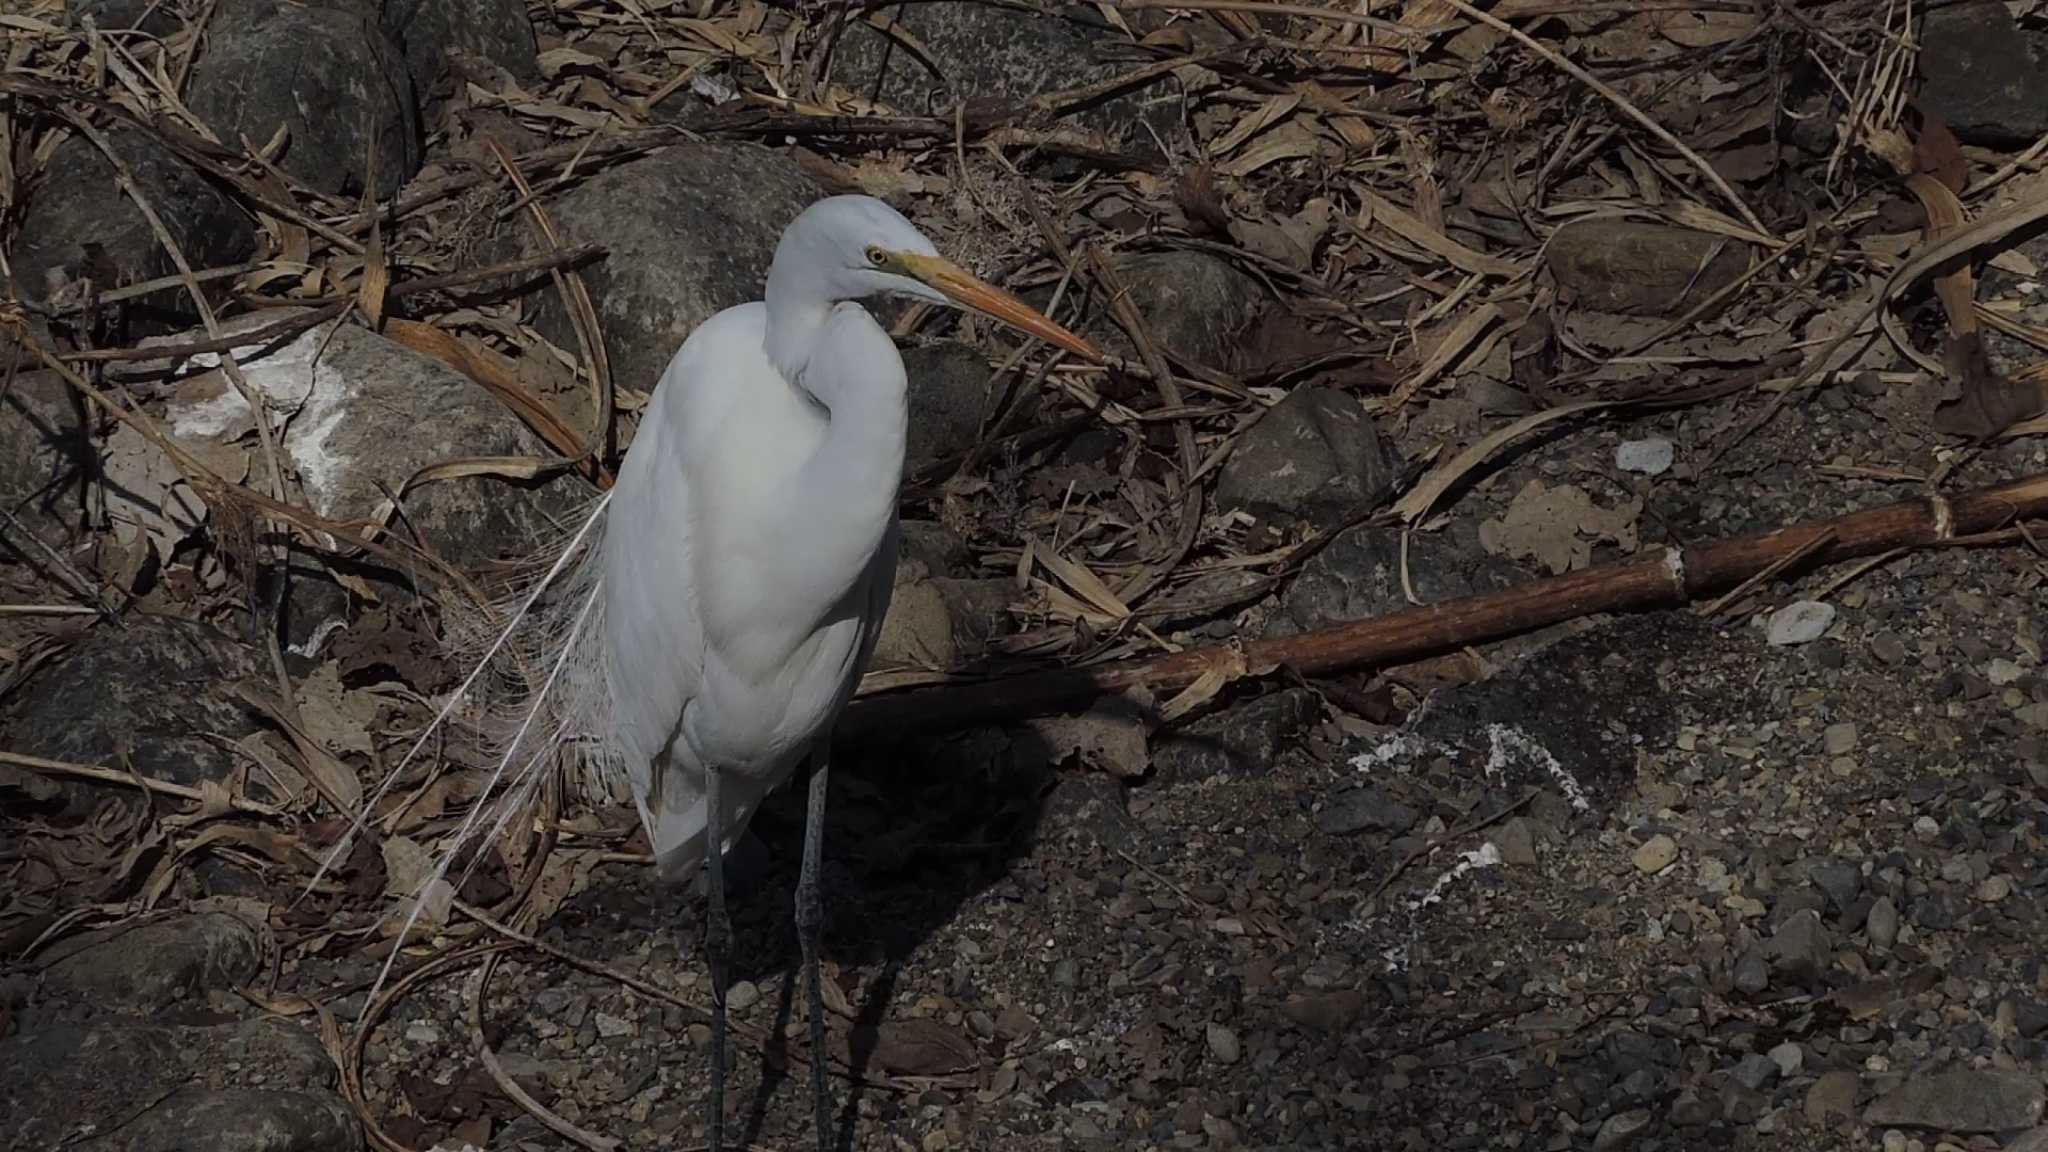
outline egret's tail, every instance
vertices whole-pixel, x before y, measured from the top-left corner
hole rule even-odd
[[[622,799],[624,778],[612,732],[603,645],[604,591],[602,538],[610,491],[597,497],[573,529],[546,545],[503,603],[475,618],[454,615],[446,624],[450,653],[469,673],[352,820],[352,826],[323,859],[308,889],[345,855],[389,790],[433,738],[460,712],[484,751],[491,772],[474,805],[410,895],[399,942],[413,929],[430,898],[450,894],[468,875],[449,881],[450,866],[480,832],[493,839],[529,804],[559,750],[586,797],[609,800]],[[364,1006],[373,1004],[399,951],[394,946]]]

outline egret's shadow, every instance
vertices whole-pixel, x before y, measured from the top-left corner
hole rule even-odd
[[[1038,830],[1043,798],[1055,780],[1051,755],[1039,737],[1027,730],[980,729],[948,735],[839,742],[828,801],[823,884],[827,920],[822,951],[828,961],[877,973],[858,1002],[847,1051],[856,1078],[872,1073],[877,1041],[903,966],[922,943],[954,918],[965,904],[1006,875],[1013,859],[1027,852]],[[769,1047],[760,1056],[760,1084],[739,1136],[749,1144],[759,1137],[772,1095],[788,1078],[806,1084],[808,1053],[780,1043],[802,981],[792,915],[795,882],[802,851],[803,792],[788,787],[766,803],[752,825],[768,848],[771,864],[748,898],[754,914],[735,934],[749,936],[748,956],[735,964],[736,979],[766,971],[786,971]],[[834,1147],[851,1146],[860,1086],[834,1078],[839,1113]]]
[[[857,1017],[848,1030],[833,1018],[833,1049],[845,1055],[856,1078],[877,1075],[877,1044],[902,972],[918,949],[985,889],[1000,883],[1038,838],[1045,799],[1057,781],[1052,755],[1041,738],[1029,730],[981,728],[951,734],[843,740],[836,746],[829,788],[821,879],[826,920],[821,951],[825,963],[864,976],[858,989],[847,989]],[[768,798],[749,824],[761,847],[729,855],[728,902],[733,925],[728,980],[761,983],[763,976],[785,975],[758,1062],[759,1085],[732,1131],[739,1145],[758,1143],[777,1090],[804,1092],[802,1115],[809,1115],[807,1046],[783,1039],[802,991],[800,956],[794,925],[794,893],[802,855],[805,792],[800,776]],[[651,914],[667,927],[668,942],[656,948],[661,961],[702,968],[703,901],[693,886],[655,891],[613,873],[565,911],[591,928],[607,920],[618,929]],[[832,1146],[847,1147],[853,1136],[860,1090],[858,1084],[836,1076],[830,1081],[838,1118]]]

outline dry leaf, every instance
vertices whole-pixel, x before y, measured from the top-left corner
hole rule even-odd
[[[1570,484],[1547,488],[1540,480],[1531,479],[1520,491],[1502,517],[1481,522],[1479,540],[1488,552],[1516,557],[1534,557],[1554,575],[1583,568],[1590,564],[1594,543],[1613,540],[1625,553],[1635,550],[1640,499],[1612,509],[1599,507],[1585,491]]]
[[[376,698],[368,692],[351,692],[341,685],[338,665],[326,661],[295,685],[299,712],[308,734],[333,751],[371,756],[375,748],[370,729],[377,717],[378,707]]]
[[[1238,179],[1242,179],[1263,168],[1283,160],[1304,158],[1316,154],[1318,142],[1314,134],[1298,122],[1290,121],[1262,138],[1221,169],[1225,174]]]
[[[1149,766],[1147,739],[1151,727],[1144,708],[1134,701],[1118,695],[1102,699],[1084,713],[1033,718],[1026,725],[1044,741],[1054,764],[1076,755],[1090,769],[1107,772],[1122,779],[1142,776]]]
[[[896,1075],[919,1076],[938,1076],[974,1070],[980,1065],[974,1044],[960,1032],[932,1019],[920,1018],[885,1022],[876,1029],[874,1058],[883,1070]]]
[[[430,851],[409,837],[389,835],[379,842],[386,873],[385,895],[404,902],[404,906],[396,910],[387,928],[395,934],[411,914],[415,897],[419,902],[418,927],[426,929],[430,934],[446,924],[455,892],[445,877],[435,877],[436,860]]]
[[[1702,10],[1665,12],[1658,15],[1657,26],[1659,33],[1674,42],[1689,48],[1703,48],[1728,43],[1751,33],[1757,28],[1758,18],[1753,12]]]
[[[1219,158],[1226,156],[1255,136],[1279,123],[1291,114],[1302,101],[1301,93],[1293,92],[1270,98],[1250,115],[1241,117],[1231,130],[1212,142],[1207,150],[1210,157]]]

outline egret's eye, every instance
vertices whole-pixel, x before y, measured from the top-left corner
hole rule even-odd
[[[887,252],[881,246],[869,246],[865,251],[866,258],[871,265],[878,268],[885,266],[887,259]]]

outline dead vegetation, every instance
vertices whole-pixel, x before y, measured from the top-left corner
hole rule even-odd
[[[1284,641],[1256,641],[1271,597],[1328,541],[1360,522],[1426,535],[1471,514],[1460,498],[1535,441],[1645,410],[1699,410],[1696,475],[1752,468],[1773,420],[1822,391],[1880,377],[1911,386],[1899,409],[1948,437],[1917,472],[1875,469],[1812,444],[1800,465],[1901,482],[1922,498],[1990,485],[1971,468],[1987,446],[2047,431],[2037,267],[2020,245],[2048,215],[2042,144],[2005,154],[1965,146],[1913,98],[1919,6],[1894,0],[1633,3],[1419,0],[1354,9],[1235,0],[1127,0],[1088,8],[1110,75],[1029,96],[899,108],[840,79],[831,64],[851,25],[869,26],[913,58],[931,56],[889,7],[550,0],[534,81],[461,68],[440,94],[421,170],[381,197],[374,147],[344,193],[309,186],[275,163],[288,141],[219,138],[180,95],[215,5],[184,8],[162,36],[89,29],[38,0],[1,17],[0,214],[17,227],[44,165],[68,136],[91,142],[164,245],[176,272],[145,283],[72,282],[13,294],[4,316],[14,347],[0,397],[20,374],[46,369],[89,399],[106,478],[147,496],[139,530],[106,530],[104,491],[86,531],[54,548],[18,531],[0,644],[0,695],[20,689],[89,634],[146,612],[210,621],[256,641],[265,666],[232,689],[264,727],[230,746],[231,771],[190,785],[147,776],[132,765],[0,755],[9,829],[0,953],[27,959],[61,937],[189,899],[197,862],[215,856],[265,877],[273,898],[245,900],[288,970],[305,956],[391,948],[390,897],[410,893],[439,845],[485,797],[457,739],[366,816],[376,835],[301,901],[291,898],[459,676],[435,657],[436,608],[485,611],[506,571],[448,563],[406,521],[420,491],[459,478],[608,480],[652,381],[617,377],[583,271],[608,257],[554,231],[550,197],[651,151],[731,138],[786,148],[824,187],[863,190],[901,204],[949,250],[1119,349],[1107,369],[1008,353],[975,323],[909,309],[895,323],[906,339],[957,329],[1000,363],[973,444],[908,476],[911,513],[965,540],[973,570],[1009,578],[1008,626],[971,666],[877,668],[864,691],[892,724],[935,717],[963,699],[1018,718],[1014,673],[1160,691],[1156,720],[1194,715],[1240,681],[1290,674]],[[459,453],[401,476],[366,517],[320,513],[268,418],[200,446],[170,429],[163,403],[207,371],[257,413],[281,402],[221,351],[292,340],[334,322],[371,330],[484,386],[534,434],[546,454]],[[550,788],[535,818],[506,827],[467,884],[437,894],[406,977],[369,1016],[422,980],[522,947],[599,864],[640,856],[619,814],[585,811]],[[1407,465],[1367,502],[1312,525],[1221,503],[1217,483],[1263,414],[1308,388],[1354,395]],[[1482,530],[1489,549],[1605,589],[1595,563],[1656,554],[1638,504],[1596,508],[1578,488],[1536,485]],[[260,256],[225,268],[193,265],[108,136],[139,131],[208,174],[258,225]],[[1120,259],[1165,251],[1220,258],[1271,298],[1206,352],[1137,302],[1158,298]],[[302,554],[351,595],[357,622],[318,662],[287,660],[272,578]],[[351,1096],[384,1146],[403,1147],[361,1095],[363,1041],[328,1009],[361,988],[246,992],[265,1009],[318,1014]],[[2038,501],[1863,543],[1889,549],[1980,533],[2034,549]],[[1724,573],[1752,611],[1787,568],[1861,555],[1808,540]],[[59,781],[141,797],[82,824],[38,819]],[[183,292],[200,326],[142,341],[134,306]],[[955,1077],[908,1035],[871,1075]],[[1291,673],[1323,678],[1385,661],[1379,649],[1334,649]],[[1337,699],[1412,698],[1413,680],[1367,672]],[[574,347],[549,341],[530,316],[550,294],[572,318]],[[1144,102],[1119,135],[1090,115],[1125,97]],[[1454,628],[1400,653],[1454,652],[1482,635]],[[1492,621],[1491,636],[1561,619],[1556,608]],[[503,257],[505,237],[539,236],[540,256]],[[1063,451],[1084,430],[1102,435],[1092,459]],[[690,1001],[618,973],[653,1000]]]

